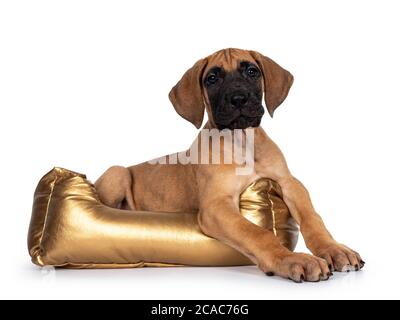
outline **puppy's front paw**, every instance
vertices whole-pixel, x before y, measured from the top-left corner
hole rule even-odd
[[[323,259],[308,254],[300,253],[290,253],[284,257],[280,258],[277,263],[273,271],[265,272],[269,276],[276,275],[293,280],[293,281],[298,282],[308,281],[315,282],[322,280],[326,280],[332,275],[329,269],[327,262]]]
[[[315,252],[315,255],[324,259],[328,262],[329,267],[331,271],[348,272],[353,271],[357,271],[364,267],[365,262],[364,262],[359,254],[353,250],[344,245],[336,243],[332,243],[322,247]]]

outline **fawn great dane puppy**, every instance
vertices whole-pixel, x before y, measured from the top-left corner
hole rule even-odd
[[[172,155],[164,161],[145,163],[127,168],[116,166],[109,168],[95,183],[101,201],[108,206],[125,209],[176,212],[198,212],[198,222],[204,233],[233,247],[249,258],[267,275],[278,275],[297,282],[327,280],[334,270],[339,271],[359,270],[365,265],[359,254],[334,240],[315,210],[305,187],[290,172],[282,152],[259,125],[264,112],[262,101],[263,95],[268,113],[272,116],[275,110],[285,99],[293,82],[293,76],[273,61],[257,52],[237,49],[224,49],[196,62],[184,75],[171,91],[169,97],[178,114],[195,125],[199,129],[203,122],[204,112],[208,114],[208,120],[192,146],[202,145],[201,133],[206,130],[213,132],[243,132],[244,136],[253,138],[253,170],[246,174],[238,174],[237,168],[244,166],[236,162],[215,164],[198,161],[183,163],[171,161]],[[252,223],[240,215],[238,202],[240,193],[254,181],[261,177],[272,179],[280,185],[284,200],[292,215],[299,225],[306,244],[313,255],[291,252],[282,246],[273,233]],[[197,158],[209,159],[217,153],[217,158],[232,152],[219,137],[217,152],[212,147],[202,148]],[[237,141],[230,136],[231,141],[234,146]]]

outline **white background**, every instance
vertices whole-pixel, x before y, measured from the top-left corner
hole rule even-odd
[[[1,143],[0,188],[0,298],[218,298],[400,298],[398,268],[400,261],[398,252],[399,232],[399,116],[400,26],[398,1],[209,1],[0,1],[0,135]],[[293,73],[295,81],[288,98],[277,111],[273,120],[265,116],[262,125],[282,149],[294,174],[309,188],[315,205],[336,239],[359,251],[366,262],[365,270],[357,273],[337,274],[327,282],[298,284],[274,277],[266,277],[254,267],[228,268],[195,268],[59,271],[54,273],[41,270],[30,263],[26,243],[33,191],[41,176],[56,165],[87,174],[94,181],[109,165],[118,164],[127,166],[187,148],[196,134],[195,128],[175,114],[167,96],[170,89],[196,60],[226,46],[257,50],[272,58]],[[301,240],[296,250],[306,250]]]

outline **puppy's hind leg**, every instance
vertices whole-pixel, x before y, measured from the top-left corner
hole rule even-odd
[[[113,166],[106,170],[105,172],[94,184],[101,202],[108,206],[115,208],[121,209],[134,210],[135,208],[132,191],[132,176],[130,172],[127,168],[120,166]]]

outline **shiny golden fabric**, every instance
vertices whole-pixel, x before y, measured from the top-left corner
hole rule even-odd
[[[28,237],[28,247],[33,263],[41,266],[48,265],[72,268],[113,268],[155,266],[175,266],[180,265],[211,266],[249,265],[253,263],[235,250],[224,244],[203,234],[197,223],[197,214],[189,213],[135,212],[110,208],[100,203],[93,185],[83,175],[61,168],[55,168],[41,179],[35,192],[31,222]],[[241,213],[252,222],[273,231],[283,244],[292,251],[297,243],[298,229],[281,197],[279,186],[271,180],[260,179],[248,187],[242,194],[240,200]]]

